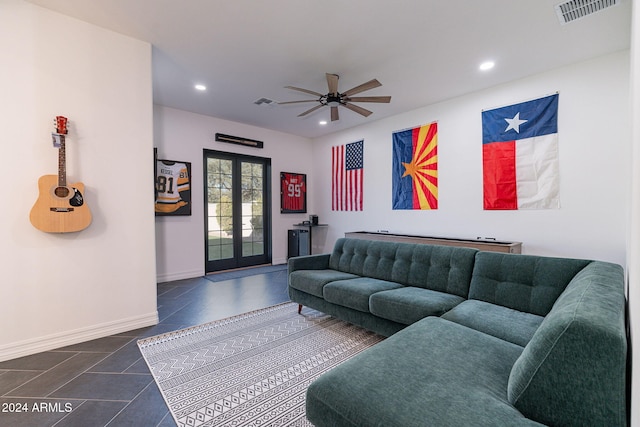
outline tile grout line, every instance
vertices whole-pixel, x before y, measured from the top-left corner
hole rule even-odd
[[[105,427],[109,425],[112,422],[122,413],[146,390],[151,386],[156,386],[155,380],[151,377],[152,381],[139,392],[119,411],[105,424]],[[168,412],[168,407],[167,410]]]
[[[72,408],[74,409],[59,420],[54,423],[51,427],[54,427],[60,423],[73,413],[73,411],[74,411],[83,406],[87,401],[88,400],[83,400],[77,408]]]
[[[2,395],[2,397],[11,398],[15,397],[8,394],[26,385],[49,372],[55,368],[75,358],[79,353],[75,351],[75,354],[67,358],[52,366],[46,370],[42,371],[34,377],[12,389]],[[25,398],[27,397],[19,396],[16,398]],[[21,371],[19,370],[13,370],[16,371]],[[32,371],[37,371],[35,370],[29,370]],[[46,398],[47,396],[41,397]],[[33,398],[32,396],[28,398]]]
[[[105,356],[95,363],[85,369],[63,384],[58,387],[54,390],[47,394],[47,398],[57,391],[59,390],[70,383],[78,378],[82,375],[87,373],[88,370],[105,360],[110,355],[114,353],[105,353],[104,352]],[[90,352],[93,353],[98,353],[96,352]],[[86,399],[82,399],[85,400],[86,402]]]

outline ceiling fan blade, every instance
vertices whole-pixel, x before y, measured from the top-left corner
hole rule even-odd
[[[338,107],[336,106],[332,106],[331,109],[331,121],[335,121],[339,120],[339,116]]]
[[[366,117],[367,117],[372,114],[372,111],[370,111],[366,109],[353,104],[347,103],[344,104],[344,108],[345,107],[353,111]]]
[[[286,88],[302,92],[306,93],[320,97],[324,95],[317,92],[301,88],[290,86],[285,86],[285,88]]]
[[[350,102],[366,102],[385,103],[389,103],[391,99],[391,96],[373,96],[369,97],[356,97],[346,98],[345,101]]]
[[[378,87],[383,85],[376,79],[374,79],[353,88],[343,93],[343,95],[348,96],[352,95],[368,90]]]
[[[314,102],[318,102],[318,99],[315,99],[311,100],[302,100],[294,101],[278,102],[278,105],[290,104],[299,103]]]
[[[306,115],[324,106],[325,105],[320,104],[298,115],[298,117],[301,117]]]
[[[338,93],[338,84],[339,76],[335,74],[326,73],[326,77],[328,86],[329,93],[332,94]]]

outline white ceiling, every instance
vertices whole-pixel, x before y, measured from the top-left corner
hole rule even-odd
[[[182,0],[29,0],[33,3],[152,44],[154,101],[158,104],[307,137],[315,137],[372,121],[568,64],[628,48],[630,43],[631,0],[624,0],[619,4],[566,25],[560,25],[554,7],[558,0]],[[391,104],[358,104],[374,112],[367,118],[341,107],[339,122],[330,122],[329,107],[324,107],[302,118],[296,116],[316,104],[257,105],[253,102],[263,97],[280,102],[315,98],[283,87],[289,85],[327,93],[325,73],[338,73],[340,93],[376,77],[384,86],[362,93],[358,96],[392,95]],[[479,72],[478,65],[489,58],[497,64],[491,72]],[[207,85],[207,92],[198,92],[193,89],[195,82]],[[322,119],[329,121],[324,127],[317,124]]]

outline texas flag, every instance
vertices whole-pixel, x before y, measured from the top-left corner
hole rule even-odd
[[[483,170],[484,210],[542,209],[559,208],[559,187],[558,136],[557,123],[559,94],[482,112],[483,146]]]

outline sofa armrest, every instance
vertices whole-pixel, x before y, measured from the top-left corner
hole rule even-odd
[[[508,385],[508,397],[511,403],[527,417],[548,425],[626,426],[626,369],[627,347],[625,324],[624,270],[618,265],[597,261],[590,264],[577,274],[560,296],[512,368]]]
[[[329,262],[330,254],[319,254],[315,255],[311,255],[305,256],[293,257],[288,260],[288,273],[290,274],[297,270],[320,270],[329,268]]]

